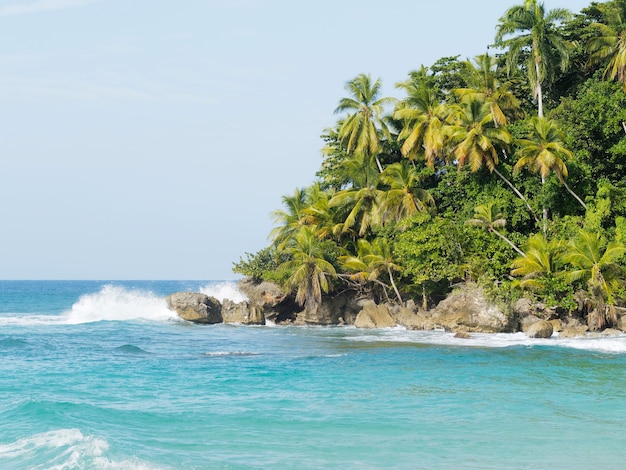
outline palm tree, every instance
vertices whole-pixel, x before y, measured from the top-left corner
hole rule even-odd
[[[338,134],[339,139],[346,147],[348,153],[361,153],[375,159],[380,172],[382,172],[382,167],[378,158],[381,148],[379,129],[385,135],[390,134],[383,120],[384,106],[395,102],[393,98],[379,97],[382,85],[379,79],[373,82],[369,75],[361,74],[346,83],[345,88],[351,95],[341,99],[335,113],[347,111],[349,115],[341,123]]]
[[[564,135],[555,121],[536,117],[531,120],[532,131],[527,138],[518,140],[519,148],[517,153],[520,158],[514,167],[514,174],[526,166],[531,172],[540,174],[543,187],[550,173],[554,172],[559,180],[573,197],[586,209],[586,205],[570,188],[565,181],[568,171],[563,159],[572,158],[572,152],[566,148],[563,142]],[[543,213],[545,233],[545,222],[548,218],[548,210],[544,203]]]
[[[526,205],[533,217],[537,220],[532,208],[526,199],[510,180],[503,175],[496,167],[499,162],[496,146],[502,148],[511,143],[512,137],[506,129],[496,127],[490,105],[477,95],[466,95],[460,105],[456,106],[450,116],[454,124],[445,129],[452,147],[452,154],[456,160],[459,168],[469,163],[472,172],[476,172],[484,166],[492,173],[496,173],[515,193]]]
[[[569,244],[568,249],[561,259],[573,268],[566,273],[566,279],[571,282],[582,280],[586,281],[591,295],[595,302],[595,310],[589,313],[588,323],[591,329],[602,329],[608,321],[615,324],[615,311],[614,307],[616,291],[623,286],[623,270],[618,262],[626,252],[626,245],[615,241],[608,243],[596,233],[582,231],[578,237]]]
[[[465,222],[468,225],[474,226],[485,229],[499,237],[512,247],[516,252],[522,256],[526,256],[526,254],[522,251],[509,239],[498,230],[498,229],[506,227],[506,221],[503,217],[501,212],[497,209],[494,202],[491,202],[486,204],[482,204],[475,207],[474,212],[474,218],[470,219]]]
[[[433,198],[428,191],[418,186],[421,179],[417,170],[412,166],[405,163],[398,162],[386,167],[381,177],[381,181],[390,187],[382,194],[380,203],[381,219],[383,224],[389,221],[400,223],[396,226],[401,230],[407,227],[400,222],[422,212],[432,212],[436,206]]]
[[[360,283],[371,282],[381,285],[384,289],[383,291],[388,300],[386,289],[390,287],[379,279],[384,272],[387,275],[392,288],[400,304],[403,304],[402,298],[395,282],[393,274],[394,271],[400,271],[401,267],[395,263],[391,250],[391,245],[388,240],[381,238],[376,238],[373,242],[369,242],[365,239],[359,239],[357,242],[357,256],[351,256],[348,255],[340,257],[340,261],[345,269],[352,272],[350,278]]]
[[[496,127],[507,125],[507,114],[513,114],[520,106],[520,102],[509,89],[511,85],[511,80],[501,84],[496,77],[496,64],[492,57],[487,54],[475,56],[474,63],[467,61],[465,70],[467,75],[466,80],[469,87],[454,90],[455,93],[461,97],[472,95],[476,95],[482,98],[489,106],[493,121]]]
[[[307,196],[307,190],[302,188],[297,188],[292,196],[283,196],[282,200],[285,210],[277,210],[271,213],[274,221],[277,225],[270,233],[270,237],[277,248],[281,251],[302,226],[306,224],[304,210],[308,207]]]
[[[606,23],[597,22],[591,25],[597,34],[589,40],[587,44],[587,48],[590,53],[590,63],[604,63],[608,58],[608,62],[604,74],[613,80],[617,79],[623,85],[626,91],[626,1],[622,0],[618,0],[606,5]]]
[[[380,176],[369,163],[364,154],[354,154],[351,159],[345,160],[344,164],[352,176],[351,186],[338,192],[329,200],[329,208],[334,209],[343,209],[343,223],[337,232],[346,234],[357,228],[358,236],[363,236],[370,227],[380,225],[380,213],[379,209],[380,199],[383,193],[378,187]]]
[[[559,33],[557,29],[558,24],[569,19],[571,14],[568,10],[560,8],[546,12],[543,3],[533,0],[524,0],[523,5],[514,6],[508,9],[500,19],[497,27],[496,38],[496,45],[507,48],[506,65],[510,74],[517,65],[520,57],[529,56],[526,65],[528,78],[538,105],[538,115],[543,118],[543,103],[542,84],[551,81],[557,62],[562,70],[566,69],[568,65],[571,46]]]
[[[434,168],[437,157],[441,158],[444,144],[444,135],[442,131],[448,112],[448,106],[441,100],[439,91],[426,83],[423,70],[419,73],[414,72],[409,80],[396,84],[396,87],[405,90],[407,97],[399,103],[393,115],[394,119],[400,120],[403,124],[398,139],[402,141],[401,154],[412,161],[422,157],[430,168]]]
[[[315,310],[321,303],[322,292],[327,293],[332,286],[330,280],[336,276],[336,271],[332,264],[325,259],[326,253],[322,242],[313,227],[304,226],[293,236],[293,244],[286,249],[286,253],[291,258],[279,266],[279,269],[288,274],[287,286],[296,290],[296,301],[300,306],[305,305],[306,309]]]
[[[560,242],[549,242],[543,233],[533,235],[529,238],[525,248],[525,255],[517,258],[513,261],[511,275],[516,276],[523,276],[519,283],[520,287],[532,289],[544,289],[546,281],[555,275],[557,271],[556,267],[561,247]]]

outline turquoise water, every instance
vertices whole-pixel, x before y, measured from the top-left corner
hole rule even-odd
[[[325,469],[623,469],[626,464],[626,338],[528,340],[522,335],[477,335],[466,341],[443,332],[415,332],[396,329],[369,331],[351,328],[247,327],[232,325],[198,326],[179,321],[165,308],[164,295],[180,290],[204,291],[216,296],[237,297],[232,284],[204,282],[68,282],[0,281],[0,469]]]

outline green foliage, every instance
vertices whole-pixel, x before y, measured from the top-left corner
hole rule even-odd
[[[281,258],[279,258],[271,247],[267,247],[256,253],[245,253],[246,259],[244,260],[241,256],[238,263],[233,263],[233,272],[244,276],[249,277],[258,282],[263,281],[275,282],[282,285],[286,280],[286,276],[278,271],[278,267],[281,263]]]
[[[232,271],[255,279],[273,281],[291,289],[306,309],[318,304],[322,295],[337,287],[355,289],[375,299],[396,297],[399,303],[411,296],[421,296],[424,302],[445,295],[455,283],[468,280],[480,283],[491,298],[508,304],[523,294],[565,310],[575,310],[574,292],[585,291],[590,326],[613,321],[611,306],[626,301],[623,272],[626,235],[626,93],[621,83],[620,58],[613,53],[626,36],[604,34],[623,30],[619,12],[626,12],[626,0],[594,3],[572,18],[563,8],[547,11],[539,0],[523,0],[504,12],[497,27],[497,44],[504,52],[493,57],[483,53],[471,62],[448,56],[408,74],[407,80],[396,85],[407,95],[386,115],[393,100],[380,96],[382,82],[362,73],[345,84],[349,96],[340,100],[336,112],[347,113],[321,135],[325,145],[317,182],[283,198],[283,210],[275,211],[271,246],[235,263]],[[545,95],[550,112],[548,118],[524,118],[535,114]]]
[[[565,97],[557,108],[550,115],[559,121],[565,133],[564,144],[575,154],[577,163],[581,168],[582,176],[587,179],[583,183],[587,191],[595,191],[593,183],[604,177],[614,183],[620,182],[626,173],[626,134],[622,123],[626,121],[626,95],[619,84],[603,81],[596,77],[586,82],[575,97]]]

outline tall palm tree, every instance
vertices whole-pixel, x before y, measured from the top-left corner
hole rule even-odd
[[[338,136],[347,149],[348,153],[361,153],[375,159],[378,169],[382,173],[382,166],[378,158],[381,148],[379,133],[387,136],[389,132],[383,120],[384,106],[395,102],[394,98],[380,97],[382,82],[378,79],[372,83],[371,75],[360,74],[346,83],[345,88],[351,96],[341,99],[334,113],[348,112],[348,116],[342,121],[339,129]]]
[[[525,249],[525,255],[519,257],[513,261],[511,275],[514,276],[523,276],[519,283],[520,287],[532,289],[541,289],[545,287],[545,282],[557,273],[557,264],[561,246],[560,242],[548,241],[543,233],[532,235],[528,240]]]
[[[612,80],[616,80],[621,83],[626,90],[626,1],[622,0],[617,0],[605,5],[606,19],[605,23],[599,22],[590,25],[595,31],[596,35],[589,39],[587,44],[587,48],[590,53],[590,63],[603,63],[608,59],[605,71],[605,76],[609,76]]]
[[[433,169],[437,158],[441,158],[444,145],[444,133],[442,132],[448,112],[448,107],[441,99],[439,91],[428,83],[422,73],[412,73],[412,79],[396,84],[396,88],[401,88],[407,93],[407,97],[398,103],[393,115],[394,119],[400,120],[403,124],[398,139],[402,141],[401,154],[412,161],[419,158],[423,158],[429,167]]]
[[[466,80],[468,84],[468,88],[464,88],[453,90],[456,94],[462,97],[470,95],[476,95],[482,98],[485,102],[489,104],[490,112],[496,127],[507,125],[507,114],[513,114],[520,106],[520,102],[509,89],[511,85],[511,81],[500,83],[496,76],[496,64],[493,58],[488,54],[483,54],[475,57],[474,62],[466,61]]]
[[[563,159],[572,158],[572,152],[565,147],[564,141],[564,134],[555,121],[537,117],[531,120],[531,131],[527,138],[518,140],[519,148],[516,154],[520,157],[514,168],[514,174],[526,166],[531,172],[540,174],[543,187],[551,172],[555,173],[557,177],[571,195],[586,209],[586,204],[571,189],[565,181],[568,171]],[[548,209],[544,203],[543,213],[545,233],[545,222],[548,218]]]
[[[435,207],[435,201],[428,191],[419,186],[421,178],[417,170],[409,164],[397,162],[387,167],[381,176],[381,181],[389,187],[381,196],[380,210],[381,212],[381,220],[383,224],[390,221],[397,223],[400,230],[407,227],[400,222],[421,212],[432,212]]]
[[[581,280],[586,281],[591,295],[595,302],[595,311],[589,313],[588,324],[593,329],[604,327],[607,321],[614,323],[616,319],[614,305],[616,292],[623,284],[624,272],[618,262],[626,252],[626,245],[615,241],[608,243],[596,233],[582,231],[578,237],[570,243],[566,252],[563,256],[562,260],[573,268],[567,271],[565,278],[571,282]]]
[[[494,202],[479,205],[474,208],[474,218],[470,219],[465,222],[468,225],[474,226],[485,229],[499,237],[512,247],[516,252],[522,256],[526,256],[526,254],[521,250],[509,239],[498,230],[498,229],[506,227],[506,221],[503,217],[501,212],[497,208]]]
[[[492,173],[496,173],[515,193],[526,205],[533,217],[537,220],[532,208],[526,199],[510,180],[503,175],[497,168],[499,161],[496,147],[503,148],[512,142],[511,134],[504,128],[496,127],[489,103],[485,102],[479,95],[466,95],[460,104],[454,107],[449,119],[454,123],[445,129],[452,147],[452,155],[456,160],[459,168],[469,163],[472,172],[476,172],[484,166]]]
[[[496,33],[496,45],[508,48],[506,59],[507,68],[510,73],[518,64],[520,57],[528,56],[526,66],[529,82],[532,88],[538,107],[538,115],[543,118],[543,96],[542,87],[544,83],[551,81],[557,64],[563,70],[568,67],[571,44],[560,35],[557,29],[558,24],[569,19],[571,14],[568,10],[560,8],[546,12],[544,4],[535,0],[524,0],[524,4],[510,7],[499,20]]]
[[[296,301],[301,305],[305,305],[306,309],[314,310],[321,304],[322,292],[328,293],[332,286],[331,279],[336,276],[336,271],[333,265],[325,259],[325,254],[324,246],[313,227],[303,226],[295,235],[293,239],[294,243],[285,250],[290,259],[279,266],[279,270],[288,273],[287,285],[291,288],[296,290]]]

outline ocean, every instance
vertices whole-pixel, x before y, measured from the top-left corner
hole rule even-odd
[[[181,290],[200,291],[221,298],[242,299],[232,282],[188,281],[0,281],[0,469],[547,469],[626,469],[626,337],[531,340],[520,334],[474,334],[471,339],[459,339],[443,331],[407,331],[402,328],[363,330],[347,327],[196,325],[181,321],[165,306],[165,295]]]

